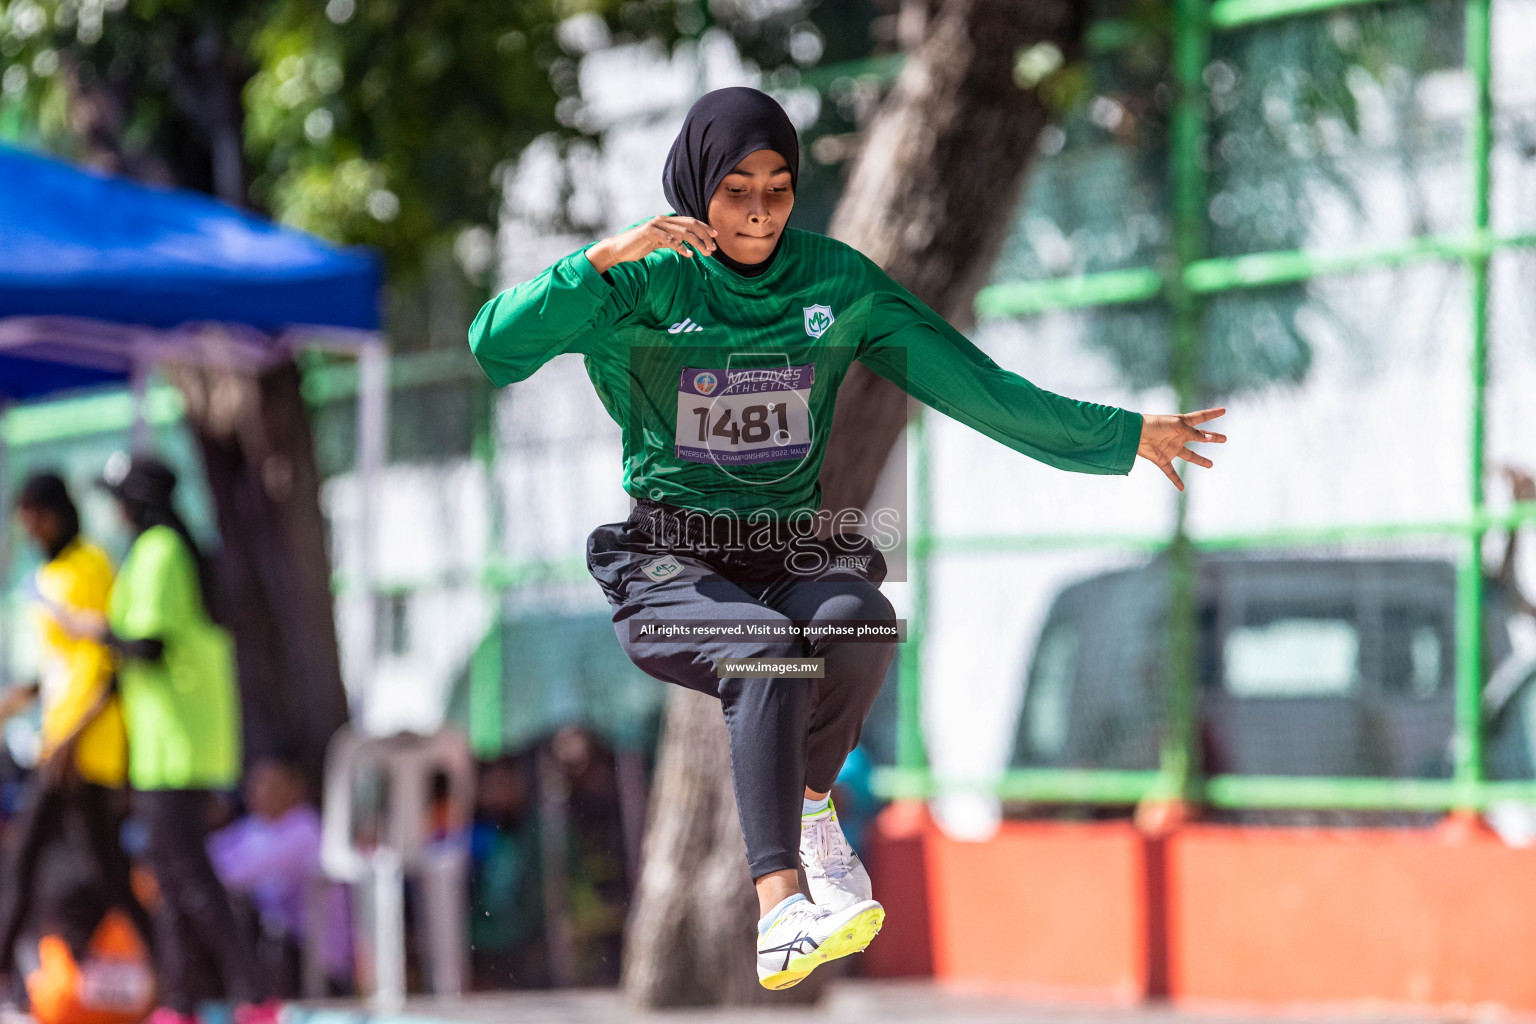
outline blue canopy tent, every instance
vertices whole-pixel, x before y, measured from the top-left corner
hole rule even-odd
[[[340,248],[197,193],[148,186],[0,145],[0,413],[8,403],[114,383],[129,383],[141,399],[146,372],[160,361],[219,361],[252,369],[287,357],[298,345],[345,349],[359,358],[359,467],[365,581],[372,578],[372,509],[382,466],[387,393],[386,354],[377,332],[381,265],[373,252]],[[0,528],[0,570],[6,562],[5,531]]]
[[[0,323],[0,398],[19,399],[131,377],[136,343],[154,344],[154,331],[173,334],[189,322],[239,324],[257,347],[277,348],[301,325],[308,335],[372,334],[378,327],[379,264],[371,253],[340,249],[196,193],[152,187],[80,169],[62,162],[0,145]],[[97,321],[74,339],[67,324],[36,324],[39,318]]]

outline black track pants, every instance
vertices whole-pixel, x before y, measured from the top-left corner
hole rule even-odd
[[[227,997],[237,1003],[259,1002],[264,996],[252,937],[238,927],[227,894],[212,867],[206,848],[210,793],[202,790],[143,790],[135,793],[135,808],[147,831],[147,859],[160,889],[161,901],[156,914],[160,1004],[187,1015],[196,1009],[192,978],[194,950],[208,950],[216,963]]]
[[[609,600],[618,639],[633,663],[654,677],[719,697],[728,728],[734,787],[752,878],[799,866],[800,816],[804,790],[829,791],[846,757],[858,743],[862,726],[877,696],[895,650],[895,643],[789,639],[654,640],[635,637],[639,623],[706,620],[783,625],[791,622],[812,625],[850,621],[894,622],[894,610],[877,587],[884,574],[884,558],[866,539],[858,556],[806,572],[754,579],[754,572],[736,572],[729,559],[693,557],[659,541],[644,517],[636,513],[627,522],[597,527],[588,537],[587,565]],[[716,662],[722,658],[825,658],[825,678],[716,677]]]

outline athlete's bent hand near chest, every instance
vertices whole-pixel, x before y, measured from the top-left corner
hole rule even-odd
[[[1140,454],[1183,489],[1172,460],[1212,465],[1186,445],[1226,439],[1200,427],[1223,409],[1156,417],[1055,395],[1004,369],[860,253],[830,238],[785,227],[794,203],[799,143],[784,112],[764,93],[738,87],[707,94],[691,110],[667,160],[663,186],[674,210],[584,248],[486,304],[470,329],[470,346],[493,383],[522,381],[556,354],[581,352],[597,393],[624,433],[624,486],[638,503],[627,522],[599,526],[588,539],[588,566],[612,606],[619,641],[635,664],[658,678],[718,696],[728,725],[738,808],[761,912],[758,941],[760,980],[771,988],[792,986],[822,962],[864,949],[884,920],[865,871],[843,835],[827,796],[883,681],[895,644],[790,640],[782,626],[895,618],[878,587],[885,569],[878,550],[857,535],[834,538],[844,552],[853,544],[859,557],[834,559],[790,526],[819,510],[818,479],[838,386],[855,359],[936,409],[1047,465],[1078,472],[1125,475]],[[647,621],[725,620],[763,627],[761,639],[657,639],[642,632]],[[730,675],[725,660],[823,658],[822,679]],[[720,543],[715,530],[739,522],[771,523],[745,546]],[[811,897],[800,890],[799,868],[804,867]]]

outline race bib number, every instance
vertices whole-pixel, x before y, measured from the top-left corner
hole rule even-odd
[[[680,380],[676,426],[676,456],[682,460],[721,465],[746,465],[804,458],[809,452],[812,438],[809,399],[814,377],[814,364],[771,368],[737,369],[683,369]]]

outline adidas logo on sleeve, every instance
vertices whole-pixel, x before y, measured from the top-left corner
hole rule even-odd
[[[674,334],[700,331],[704,329],[689,318],[685,317],[682,321],[670,325],[667,333]]]

